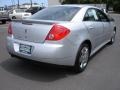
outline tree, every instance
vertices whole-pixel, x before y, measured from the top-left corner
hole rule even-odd
[[[63,4],[75,4],[79,3],[79,0],[60,0],[60,3]]]
[[[107,10],[109,7],[113,7],[114,11],[119,12],[120,12],[120,0],[59,0],[61,4],[99,4],[104,3],[102,4],[107,4]]]
[[[120,12],[120,0],[114,0],[113,5],[113,7],[114,11],[119,12]]]
[[[97,3],[100,3],[106,1],[104,0],[59,0],[61,4],[84,4],[88,3],[86,4],[91,3],[95,3],[93,4]]]

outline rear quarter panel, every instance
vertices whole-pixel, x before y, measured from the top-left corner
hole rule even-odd
[[[81,22],[77,23],[79,22],[74,23],[76,22],[72,22],[70,23],[66,23],[60,24],[70,29],[70,34],[69,34],[67,39],[70,41],[74,48],[74,50],[73,50],[75,58],[76,58],[76,55],[81,44],[86,40],[90,40],[92,45],[92,40],[90,36],[89,35],[88,31],[84,24],[84,23]]]

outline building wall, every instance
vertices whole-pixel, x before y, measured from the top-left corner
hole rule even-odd
[[[59,0],[48,0],[48,6],[56,5],[60,5]]]
[[[90,5],[100,8],[106,9],[106,4],[87,4]]]
[[[30,5],[20,5],[20,8],[24,8],[28,9],[32,6]],[[41,7],[41,5],[34,5],[33,3],[32,7]]]

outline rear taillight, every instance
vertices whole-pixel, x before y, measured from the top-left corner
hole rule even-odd
[[[51,29],[46,38],[46,40],[53,40],[51,41],[61,40],[62,39],[70,33],[70,30],[67,28],[63,26],[55,24]]]
[[[8,35],[11,36],[13,34],[12,29],[11,23],[9,23],[8,30]]]
[[[29,16],[29,14],[24,14],[24,16]]]

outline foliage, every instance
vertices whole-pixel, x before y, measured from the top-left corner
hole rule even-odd
[[[114,0],[113,5],[113,10],[117,12],[120,12],[120,0]]]
[[[95,3],[93,4],[98,3],[105,3],[107,1],[103,0],[58,0],[63,4],[79,4],[83,3],[81,4],[90,3]]]
[[[107,9],[109,7],[113,7],[114,11],[119,12],[120,12],[120,0],[59,0],[61,4],[98,4],[103,3],[107,4]]]

